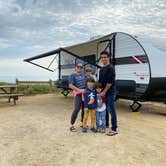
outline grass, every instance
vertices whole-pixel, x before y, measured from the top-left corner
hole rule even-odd
[[[30,85],[19,85],[19,93],[23,93],[25,95],[42,94],[55,93],[60,92],[60,90],[61,89],[57,88],[57,84],[55,81],[55,85],[53,85],[50,89],[49,85],[36,84]],[[0,85],[7,85],[10,83],[4,82],[0,82]]]
[[[19,92],[24,94],[27,95],[38,94],[42,94],[55,93],[60,91],[56,86],[52,86],[51,88],[47,85],[20,85],[19,88]]]
[[[0,82],[0,85],[8,85],[10,83],[4,82]]]

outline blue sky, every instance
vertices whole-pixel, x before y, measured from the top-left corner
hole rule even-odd
[[[7,78],[13,78],[18,77],[26,79],[47,79],[56,77],[56,73],[51,73],[33,66],[29,64],[22,62],[23,59],[40,54],[41,53],[55,49],[61,46],[65,46],[88,40],[91,37],[99,35],[103,35],[117,31],[121,31],[136,35],[140,35],[151,40],[157,46],[163,49],[166,48],[166,0],[4,0],[0,0],[0,77],[0,81]]]

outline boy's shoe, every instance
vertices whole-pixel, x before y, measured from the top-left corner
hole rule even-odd
[[[82,128],[82,132],[85,133],[87,132],[87,128]]]
[[[96,133],[96,129],[94,128],[89,129],[94,133]]]

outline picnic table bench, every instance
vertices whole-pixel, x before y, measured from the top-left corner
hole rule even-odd
[[[12,98],[15,106],[16,104],[16,100],[18,100],[19,96],[23,96],[23,94],[19,93],[18,92],[18,85],[0,85],[0,97],[7,97],[8,99],[9,104],[11,101]]]

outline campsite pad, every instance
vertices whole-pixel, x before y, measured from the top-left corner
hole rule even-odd
[[[141,114],[133,114],[127,105],[117,102],[117,109],[119,125],[119,134],[113,137],[109,137],[104,134],[97,134],[91,133],[88,129],[88,133],[84,134],[81,132],[80,123],[80,113],[76,125],[78,131],[74,133],[69,132],[70,117],[72,110],[73,99],[70,95],[67,99],[60,95],[51,94],[47,95],[39,95],[21,98],[16,106],[11,106],[5,103],[6,101],[0,101],[0,166],[70,166],[68,165],[76,166],[85,166],[89,165],[98,166],[102,165],[107,166],[111,165],[116,166],[122,165],[129,166],[165,166],[166,160],[166,113],[159,112],[147,109],[146,107],[141,108]]]

